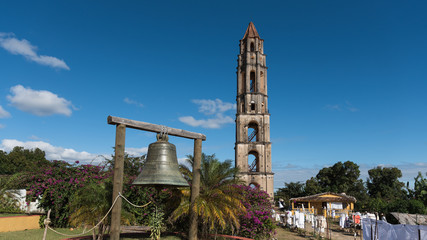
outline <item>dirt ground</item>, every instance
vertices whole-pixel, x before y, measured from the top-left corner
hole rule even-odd
[[[306,228],[298,230],[290,230],[289,228],[279,227],[276,230],[277,234],[275,239],[282,240],[297,240],[318,239],[314,235],[313,230],[309,224],[306,224]],[[335,225],[331,225],[330,238],[327,238],[326,232],[321,234],[322,239],[343,240],[363,240],[360,234],[360,230],[358,230],[356,238],[354,236],[354,232],[345,232]]]

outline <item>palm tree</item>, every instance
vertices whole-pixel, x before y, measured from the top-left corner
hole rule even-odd
[[[213,155],[202,154],[201,162],[200,191],[200,196],[196,199],[194,209],[197,213],[202,224],[203,228],[202,232],[206,234],[210,231],[216,231],[219,227],[224,230],[228,228],[235,229],[239,229],[239,215],[246,210],[241,201],[241,195],[237,194],[233,185],[240,184],[243,182],[235,177],[239,170],[233,167],[231,160],[221,162]],[[183,197],[180,206],[172,213],[171,220],[175,221],[189,214],[190,202],[190,192],[188,189],[182,191]],[[180,168],[186,179],[191,180],[192,175],[189,167],[181,164]],[[187,164],[192,166],[193,156],[187,155]]]
[[[103,239],[103,234],[108,233],[109,218],[102,219],[108,211],[112,204],[111,189],[107,189],[106,183],[97,184],[93,183],[89,183],[75,193],[70,204],[70,224],[73,226],[78,226],[85,225],[96,226],[96,224],[100,223],[96,229],[93,230],[93,240],[97,239],[99,240]],[[134,216],[125,211],[122,211],[121,221],[129,225],[129,220]],[[97,229],[97,234],[95,231]]]

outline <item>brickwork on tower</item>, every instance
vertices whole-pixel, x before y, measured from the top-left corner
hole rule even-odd
[[[270,128],[270,114],[268,110],[267,79],[267,75],[266,56],[263,49],[264,40],[261,39],[252,21],[248,27],[243,38],[240,41],[240,54],[238,55],[237,78],[237,95],[236,99],[237,103],[236,124],[235,165],[240,168],[239,177],[249,185],[257,185],[272,197],[274,196],[274,185],[273,187],[274,173],[272,172],[271,155]]]

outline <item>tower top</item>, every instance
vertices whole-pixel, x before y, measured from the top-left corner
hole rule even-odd
[[[252,38],[260,38],[260,37],[253,23],[254,22],[250,22],[248,27],[243,38],[242,37],[242,41],[243,39]]]

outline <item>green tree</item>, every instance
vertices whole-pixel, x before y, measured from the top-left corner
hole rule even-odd
[[[359,179],[360,173],[359,166],[350,160],[345,162],[338,162],[333,165],[334,166],[322,168],[316,176],[315,178],[312,178],[306,181],[306,185],[305,190],[306,195],[311,195],[319,193],[324,192],[347,193],[346,194],[354,197],[358,200],[356,203],[356,208],[361,208],[365,205],[368,198],[365,185],[361,179]]]
[[[414,197],[422,202],[423,202],[424,205],[427,206],[427,178],[424,178],[421,172],[418,172],[418,174],[416,178],[413,180],[415,180],[414,185]],[[427,172],[426,175],[427,177]]]
[[[341,193],[343,192],[348,193],[354,187],[357,182],[360,175],[360,171],[358,165],[350,161],[343,162],[345,163],[339,162],[335,163],[332,167],[322,168],[316,176],[319,184],[323,191],[328,192],[332,192]]]
[[[125,152],[124,159],[124,168],[123,166],[124,171],[124,175],[131,176],[138,176],[138,175],[141,171],[146,159],[146,154],[139,156],[132,156]],[[110,169],[114,169],[114,162],[115,156],[113,155],[112,154],[111,159],[106,158],[105,160]]]
[[[304,193],[305,191],[305,196],[317,194],[323,192],[323,190],[318,181],[317,178],[313,177],[312,177],[306,181],[305,186]]]
[[[390,168],[379,166],[368,171],[369,177],[367,183],[368,192],[371,198],[380,198],[387,202],[389,202],[395,199],[406,199],[406,194],[403,189],[405,185],[404,183],[398,180],[402,175],[401,171],[395,167]]]
[[[284,201],[285,206],[283,207],[288,208],[289,206],[289,199],[296,197],[300,197],[305,196],[305,184],[301,182],[292,182],[286,183],[285,181],[285,187],[283,188],[279,188],[277,192],[276,193],[276,198],[282,198]]]
[[[8,153],[0,150],[0,174],[10,175],[15,173],[22,172],[39,167],[45,167],[50,165],[50,161],[46,160],[45,156],[45,152],[38,148],[34,149],[24,149],[23,147],[15,146],[13,150]]]
[[[70,225],[78,227],[87,225],[91,226],[95,226],[99,223],[96,229],[93,230],[93,240],[97,239],[101,240],[106,230],[108,218],[101,220],[107,212],[111,205],[111,192],[106,188],[105,184],[97,184],[91,183],[79,189],[73,195],[71,199],[70,206]]]
[[[239,171],[238,168],[233,168],[231,160],[220,162],[214,155],[208,155],[202,154],[201,164],[200,191],[200,195],[196,200],[195,205],[193,210],[197,212],[202,225],[202,233],[206,234],[210,231],[214,232],[220,229],[225,229],[234,226],[235,230],[239,228],[239,215],[244,212],[245,208],[241,202],[241,195],[236,193],[236,189],[232,186],[242,182],[235,177]],[[174,211],[171,217],[171,221],[176,221],[181,218],[188,216],[190,207],[189,196],[189,190],[184,190],[180,206]],[[189,175],[189,167],[185,165],[180,165],[187,179],[191,179],[192,175]],[[187,161],[188,165],[192,165],[193,156],[188,156]]]

